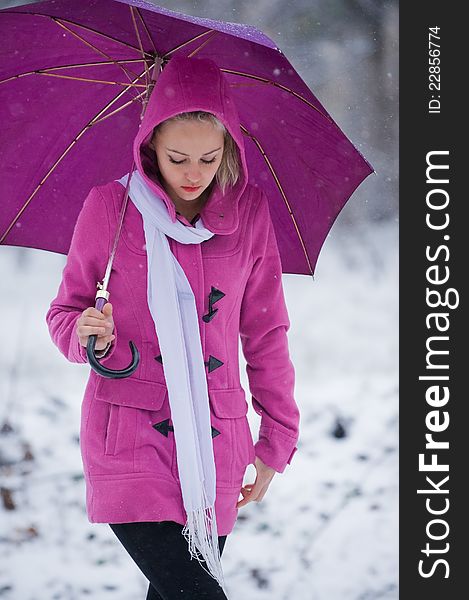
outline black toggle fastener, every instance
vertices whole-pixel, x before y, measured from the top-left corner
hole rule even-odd
[[[208,372],[211,372],[216,369],[223,365],[224,363],[215,357],[211,355],[210,354],[209,359],[209,360],[205,362],[205,366],[208,366]]]
[[[166,437],[168,437],[168,431],[174,431],[174,427],[168,423],[170,419],[165,420],[160,422],[152,425],[152,427]],[[212,439],[221,433],[215,427],[211,426],[211,435]]]
[[[211,286],[211,291],[209,295],[209,310],[207,314],[203,315],[202,320],[207,323],[210,322],[215,315],[218,311],[218,309],[213,310],[213,304],[217,302],[226,295],[224,293],[213,286]]]
[[[151,426],[154,428],[166,437],[168,437],[168,432],[170,431],[174,431],[173,425],[169,425],[169,420],[171,419],[167,419],[165,420],[160,422],[153,425]]]
[[[215,315],[218,311],[218,309],[215,309],[206,314],[202,316],[203,321],[207,323],[210,322]]]
[[[211,286],[211,291],[209,297],[209,303],[210,307],[215,303],[225,296],[225,293],[224,293],[213,286]]]

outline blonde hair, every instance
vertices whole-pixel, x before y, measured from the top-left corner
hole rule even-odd
[[[159,123],[154,129],[151,138],[152,143],[160,128],[166,123],[174,121],[194,121],[209,122],[216,128],[220,130],[224,133],[224,149],[222,159],[216,174],[216,180],[221,189],[223,194],[228,186],[234,186],[239,179],[240,167],[239,149],[233,138],[224,125],[214,114],[204,111],[194,111],[192,112],[182,112]]]

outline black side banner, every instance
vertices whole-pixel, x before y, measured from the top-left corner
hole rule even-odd
[[[456,4],[430,1],[422,4],[401,3],[400,10],[400,423],[400,598],[452,599],[469,597],[466,541],[467,523],[464,511],[467,505],[467,418],[468,393],[465,388],[465,376],[469,370],[467,343],[468,334],[466,296],[468,225],[468,194],[461,182],[466,175],[465,161],[467,152],[463,138],[469,130],[465,95],[467,72],[464,54],[465,24],[455,11]]]

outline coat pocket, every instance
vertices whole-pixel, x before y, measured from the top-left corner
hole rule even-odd
[[[100,378],[97,384],[94,397],[94,418],[90,419],[88,438],[91,443],[89,447],[94,447],[98,451],[93,454],[96,462],[94,471],[100,473],[126,473],[139,471],[141,458],[139,454],[140,445],[140,431],[148,420],[148,415],[152,414],[156,418],[162,411],[166,394],[166,386],[162,383],[147,381],[130,377],[121,379]]]
[[[245,390],[241,387],[234,388],[209,390],[209,397],[211,408],[212,436],[218,487],[241,487],[247,465],[254,462],[254,444],[247,417],[248,405],[245,396]]]

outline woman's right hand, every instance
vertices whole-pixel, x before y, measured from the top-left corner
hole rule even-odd
[[[108,302],[104,305],[102,313],[94,307],[89,307],[84,310],[78,319],[76,330],[80,343],[83,347],[87,347],[88,339],[90,335],[97,335],[95,350],[98,351],[103,350],[109,342],[116,338],[113,334],[114,328],[114,322],[112,314],[112,304]]]

